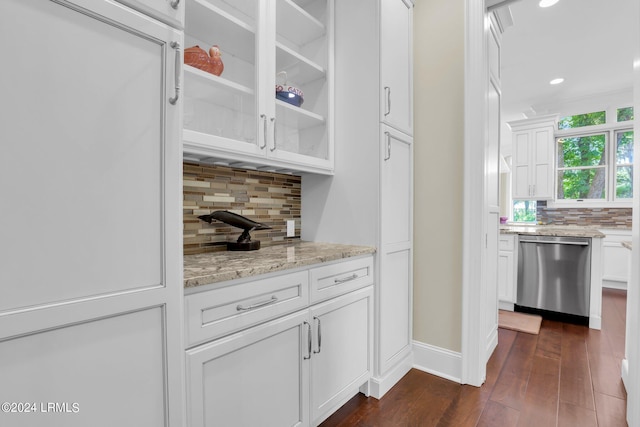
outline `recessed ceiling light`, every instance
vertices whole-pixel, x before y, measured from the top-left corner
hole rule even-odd
[[[552,6],[558,2],[560,0],[542,0],[539,2],[539,6],[544,8]]]
[[[561,83],[565,80],[562,78],[557,78],[550,81],[549,84],[554,85],[556,85]]]

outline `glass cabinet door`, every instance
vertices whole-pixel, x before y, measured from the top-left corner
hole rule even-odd
[[[212,146],[227,151],[259,154],[267,143],[261,141],[258,123],[258,49],[261,10],[264,6],[260,0],[187,0],[185,7],[184,106],[183,138],[186,146]]]
[[[200,160],[223,160],[285,169],[332,173],[333,153],[330,134],[331,92],[331,58],[333,0],[185,0],[184,124],[183,139],[185,152]],[[213,55],[219,50],[223,69],[216,63],[210,63],[209,49]]]
[[[311,164],[318,166],[329,165],[333,155],[329,142],[329,136],[330,74],[329,46],[331,42],[330,17],[332,15],[331,0],[275,0],[275,81],[276,85],[274,143],[270,148],[269,155],[279,159]]]

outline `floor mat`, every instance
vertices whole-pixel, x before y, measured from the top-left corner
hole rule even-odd
[[[499,315],[498,326],[504,329],[508,329],[531,334],[538,334],[540,329],[542,318],[541,316],[503,310],[499,310]]]

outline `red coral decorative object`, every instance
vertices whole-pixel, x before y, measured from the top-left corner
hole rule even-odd
[[[184,63],[215,75],[220,76],[224,69],[224,65],[221,59],[221,53],[217,45],[212,46],[209,51],[209,54],[197,45],[184,50]]]

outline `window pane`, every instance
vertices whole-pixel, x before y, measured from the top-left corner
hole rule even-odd
[[[623,132],[616,132],[616,164],[633,164],[633,131],[625,131]]]
[[[523,201],[519,200],[513,200],[513,208],[514,222],[536,222],[536,216],[537,202],[532,200],[531,201],[527,200]]]
[[[562,170],[558,171],[558,190],[557,199],[604,199],[606,195],[605,193],[606,179],[606,170],[604,167],[596,168],[573,170]]]
[[[558,127],[560,129],[565,129],[576,128],[586,126],[598,125],[606,123],[606,111],[598,111],[600,112],[595,112],[564,117],[559,120]]]
[[[621,167],[617,167],[616,180],[616,198],[632,198],[633,194],[633,166],[623,166]]]
[[[621,108],[617,109],[617,121],[619,122],[633,120],[634,118],[634,108],[632,107],[627,107],[625,108]]]
[[[584,136],[568,138],[560,138],[557,140],[558,144],[558,167],[562,168],[571,167],[605,165],[605,154],[606,138],[605,134],[597,134],[599,135]]]

